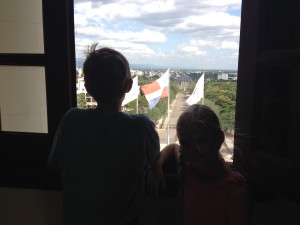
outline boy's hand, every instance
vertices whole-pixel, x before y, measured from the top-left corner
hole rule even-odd
[[[158,198],[160,186],[165,192],[166,190],[166,183],[164,173],[161,167],[157,165],[155,165],[150,172],[149,175],[147,182],[147,189],[150,196],[154,202],[156,202]]]

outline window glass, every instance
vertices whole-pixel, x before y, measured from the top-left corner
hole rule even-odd
[[[46,94],[45,77],[45,71],[44,67],[16,66],[0,66],[0,116],[1,131],[25,132],[44,133],[48,133],[47,114]]]
[[[0,0],[0,28],[1,32],[0,39],[0,53],[44,53],[43,33],[42,10],[42,0],[28,0],[24,1],[20,0]]]
[[[227,146],[222,146],[221,152],[224,156],[226,161],[232,161],[234,129],[236,87],[240,28],[241,0],[231,1],[204,1],[190,0],[158,1],[122,0],[108,1],[74,0],[75,39],[76,49],[77,81],[77,106],[83,108],[96,106],[96,102],[91,102],[81,94],[87,90],[81,89],[83,78],[82,69],[86,47],[94,42],[98,42],[100,46],[112,47],[125,55],[129,62],[133,79],[137,78],[137,86],[147,85],[159,79],[169,68],[170,82],[170,89],[168,97],[161,98],[151,110],[142,90],[138,95],[138,99],[131,98],[131,101],[124,103],[122,110],[127,113],[142,113],[147,115],[155,122],[160,138],[162,148],[169,143],[177,142],[176,131],[177,119],[187,106],[186,100],[196,91],[196,85],[204,94],[194,103],[205,104],[211,107],[218,115],[225,133]]]

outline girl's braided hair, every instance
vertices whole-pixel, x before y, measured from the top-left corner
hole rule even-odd
[[[224,141],[224,133],[222,129],[218,118],[214,111],[209,107],[205,105],[195,104],[190,106],[182,113],[178,119],[177,124],[177,136],[180,143],[184,137],[189,137],[196,140],[200,140],[204,142],[210,142],[213,149],[212,150],[219,154],[219,150],[221,146]],[[181,158],[180,157],[180,162],[184,164],[184,159],[182,158],[182,154],[180,154]],[[182,148],[179,150],[182,151]]]

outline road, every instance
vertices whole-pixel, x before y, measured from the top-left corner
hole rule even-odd
[[[169,143],[173,143],[177,141],[176,132],[176,126],[177,120],[178,118],[181,114],[188,106],[185,102],[186,98],[187,99],[186,95],[182,93],[178,93],[175,100],[174,101],[170,106],[170,113],[169,132],[168,131],[167,121],[164,129],[159,132],[159,134],[161,146],[166,146],[164,145],[168,144],[168,140],[169,138]]]

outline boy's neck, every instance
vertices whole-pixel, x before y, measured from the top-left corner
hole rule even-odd
[[[121,112],[121,104],[118,102],[108,102],[110,103],[105,103],[99,104],[96,108],[96,109],[101,111],[104,112]]]

